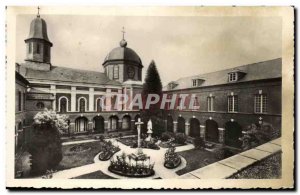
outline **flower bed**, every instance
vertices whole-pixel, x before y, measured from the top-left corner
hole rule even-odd
[[[177,167],[181,164],[181,160],[180,156],[176,153],[175,154],[175,149],[177,149],[173,146],[171,146],[167,151],[165,155],[165,159],[164,166],[169,169],[173,169]]]
[[[118,156],[116,156],[116,159],[111,159],[111,162],[109,167],[108,168],[109,171],[118,175],[129,177],[142,178],[151,176],[155,174],[154,169],[153,170],[154,166],[155,165],[150,163],[150,157],[149,157],[144,154],[134,155],[136,154],[127,155],[123,153],[122,155]]]
[[[99,160],[104,161],[106,161],[110,159],[116,152],[120,151],[120,148],[116,146],[113,145],[111,141],[105,141],[102,143],[104,143],[101,149],[101,151],[99,155]]]

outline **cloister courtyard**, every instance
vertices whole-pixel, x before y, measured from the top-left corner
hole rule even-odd
[[[275,143],[265,143],[271,145],[262,147],[262,149],[255,150],[264,154],[257,153],[254,158],[250,153],[252,149],[247,152],[251,155],[241,155],[243,158],[248,157],[246,165],[244,159],[235,159],[239,153],[246,153],[240,149],[225,146],[221,144],[206,141],[203,147],[198,147],[193,143],[193,139],[188,137],[184,142],[179,144],[173,139],[164,139],[163,137],[155,140],[155,147],[149,147],[142,144],[142,150],[149,158],[146,164],[153,164],[155,174],[144,178],[151,179],[185,178],[193,172],[208,167],[213,166],[217,163],[223,164],[221,161],[225,159],[234,164],[229,167],[242,166],[227,178],[243,178],[249,176],[263,178],[277,178],[281,176],[281,155],[279,146],[281,141],[272,141]],[[60,163],[55,169],[47,171],[47,173],[42,175],[34,176],[30,175],[30,154],[26,151],[16,158],[16,170],[22,170],[22,178],[37,178],[84,179],[118,179],[131,178],[126,176],[115,174],[108,169],[111,164],[113,159],[117,159],[119,156],[137,153],[137,136],[134,133],[127,135],[118,134],[105,136],[101,135],[85,135],[74,138],[66,137],[62,139],[62,147],[63,157]],[[175,152],[181,160],[180,166],[172,168],[167,168],[164,163],[166,159],[166,153],[169,149],[171,145],[175,148]],[[107,159],[100,159],[99,155],[103,152],[104,145],[109,142],[112,148],[117,148],[111,156]],[[258,159],[255,163],[253,159]],[[208,168],[208,173],[212,171]],[[215,171],[220,172],[220,170],[215,169]],[[234,162],[229,161],[233,158]]]

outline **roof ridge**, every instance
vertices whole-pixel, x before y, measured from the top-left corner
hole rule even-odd
[[[236,67],[223,69],[211,72],[203,73],[189,76],[183,77],[178,78],[180,79],[175,80],[175,82],[180,80],[183,79],[187,78],[198,77],[202,76],[216,73],[221,72],[237,69],[243,67],[254,65],[261,63],[272,61],[278,60],[283,58],[280,58],[282,57],[278,58],[267,60],[251,63],[237,66]],[[168,83],[172,82],[173,81],[169,81]]]

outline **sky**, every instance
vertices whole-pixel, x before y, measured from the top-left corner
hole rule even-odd
[[[163,85],[176,80],[182,77],[200,74],[277,58],[281,58],[281,18],[277,17],[210,17],[188,16],[101,16],[71,15],[40,15],[47,22],[48,34],[49,39],[53,44],[51,51],[51,61],[52,65],[103,72],[102,64],[107,54],[114,48],[119,46],[119,43],[122,38],[122,27],[125,26],[125,38],[128,43],[127,47],[132,48],[140,57],[144,66],[143,71],[143,80],[150,61],[154,60],[157,66]],[[33,15],[18,15],[16,27],[16,61],[20,63],[24,61],[26,54],[26,47],[24,41],[29,35],[30,22],[37,16]]]

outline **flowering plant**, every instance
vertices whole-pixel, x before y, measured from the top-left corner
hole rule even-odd
[[[65,115],[60,115],[56,113],[57,112],[51,110],[45,109],[46,110],[37,113],[34,117],[34,119],[33,126],[38,127],[42,127],[40,126],[47,127],[55,127],[58,129],[60,133],[65,132],[68,130],[67,116]]]

